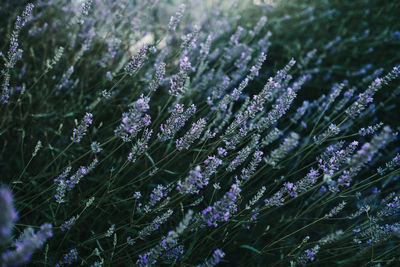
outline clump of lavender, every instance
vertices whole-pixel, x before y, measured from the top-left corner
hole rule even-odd
[[[71,139],[74,143],[79,143],[81,140],[86,134],[89,127],[92,123],[93,122],[92,120],[93,116],[92,114],[87,112],[80,124],[79,124],[77,128],[74,128],[73,133]]]
[[[400,74],[398,65],[385,76],[380,74],[397,62],[394,48],[398,41],[395,22],[388,28],[388,22],[400,5],[396,2],[351,1],[345,5],[332,1],[307,1],[301,5],[266,4],[262,1],[225,1],[222,5],[207,1],[187,0],[182,6],[172,1],[67,1],[63,0],[37,1],[38,11],[31,20],[33,4],[26,6],[23,14],[18,16],[12,12],[25,7],[5,0],[0,12],[18,19],[0,19],[0,32],[11,35],[10,49],[0,56],[4,63],[1,73],[2,103],[15,98],[2,108],[0,124],[2,181],[7,187],[0,186],[0,266],[39,265],[61,266],[83,264],[94,266],[134,264],[141,266],[173,265],[180,266],[214,266],[223,262],[227,265],[256,265],[266,261],[272,265],[392,264],[399,257],[395,246],[400,227],[397,218],[400,211],[398,127],[396,112],[400,90],[394,80],[394,90],[380,91],[384,84],[391,82]],[[23,231],[22,225],[38,225],[50,217],[56,226],[52,243],[43,246],[52,233],[50,224],[43,224],[41,229],[29,228]],[[66,121],[83,111],[88,113],[72,126]],[[364,23],[348,29],[355,16]],[[20,224],[15,223],[17,216],[13,203],[19,207]],[[24,232],[16,241],[11,234]],[[356,6],[359,12],[344,12]],[[331,25],[327,37],[324,25]],[[45,149],[38,154],[41,144],[45,144]],[[351,53],[358,60],[348,60]],[[389,14],[383,21],[380,14]],[[9,190],[15,194],[14,203]]]

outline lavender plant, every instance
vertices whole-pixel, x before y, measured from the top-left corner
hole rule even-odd
[[[399,115],[400,96],[399,73],[400,57],[398,53],[400,4],[395,1],[361,0],[346,2],[326,0],[284,1],[132,1],[92,0],[88,1],[42,0],[26,4],[18,1],[3,1],[0,5],[0,32],[4,37],[0,42],[1,74],[0,171],[0,266],[216,266],[276,266],[329,265],[395,266],[400,260],[399,246],[400,176]]]

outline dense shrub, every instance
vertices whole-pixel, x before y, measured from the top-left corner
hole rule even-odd
[[[177,1],[43,0],[30,3],[23,1],[3,1],[0,5],[0,33],[7,38],[0,40],[1,62],[0,182],[0,262],[2,266],[36,265],[137,266],[167,265],[184,266],[244,266],[332,265],[336,264],[372,266],[398,264],[400,194],[398,181],[400,170],[398,109],[400,88],[396,79],[399,75],[400,3],[384,1],[251,1]]]

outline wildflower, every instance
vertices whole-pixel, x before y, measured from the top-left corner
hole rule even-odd
[[[144,127],[150,125],[151,119],[149,115],[144,113],[150,108],[148,104],[150,99],[141,94],[140,98],[133,103],[133,108],[130,108],[129,111],[122,114],[122,119],[121,123],[114,131],[115,135],[121,138],[125,142],[130,142]]]
[[[159,184],[156,188],[153,189],[151,194],[150,195],[150,205],[153,206],[163,198],[167,196],[167,188]]]
[[[185,10],[185,6],[186,5],[182,4],[179,6],[179,10],[176,12],[175,16],[171,16],[168,27],[168,31],[169,30],[173,32],[177,29],[176,28],[180,22],[183,16]]]
[[[41,147],[42,149],[42,144],[40,140],[39,139],[35,147],[33,152],[32,153],[32,158],[35,157],[40,149]]]
[[[270,156],[264,158],[265,162],[273,167],[277,165],[280,160],[284,158],[287,154],[289,152],[293,149],[298,145],[300,136],[296,133],[292,131],[288,137],[284,139],[283,143],[280,144],[280,146],[271,152]]]
[[[267,187],[263,186],[261,188],[254,197],[250,200],[248,204],[247,203],[245,209],[248,210],[258,202],[264,194],[266,190],[266,188]]]
[[[280,97],[276,100],[276,102],[273,106],[272,110],[268,112],[267,116],[266,117],[262,117],[257,124],[258,131],[261,132],[268,128],[273,124],[277,122],[277,120],[283,116],[289,108],[296,96],[296,94],[294,90],[290,88],[288,88],[286,92]]]
[[[176,146],[178,150],[188,149],[189,147],[195,140],[200,138],[200,136],[204,129],[206,125],[206,123],[205,119],[201,118],[195,123],[193,123],[191,129],[181,138],[176,141]]]
[[[92,123],[93,114],[87,112],[80,124],[79,124],[77,128],[74,128],[72,137],[71,138],[72,141],[76,143],[79,143],[83,137],[84,135],[85,137],[88,128]]]
[[[26,228],[19,238],[17,239],[14,250],[9,250],[5,252],[1,255],[2,257],[2,264],[5,266],[16,266],[21,265],[27,263],[30,259],[35,250],[41,248],[48,238],[52,237],[52,225],[46,223],[41,226],[39,231],[36,234],[32,228]]]
[[[230,164],[226,169],[227,172],[231,172],[237,168],[239,166],[247,159],[251,152],[252,149],[253,148],[249,145],[239,151],[236,157]]]
[[[63,232],[67,230],[70,230],[71,228],[75,223],[77,219],[78,218],[74,216],[72,217],[68,220],[63,223],[60,228],[61,228],[61,232],[62,230]]]
[[[93,0],[87,0],[81,4],[81,13],[78,19],[78,23],[80,24],[84,24],[84,17],[87,16],[91,7]]]
[[[74,72],[74,66],[70,66],[66,72],[64,72],[60,81],[56,87],[57,88],[56,95],[60,94],[60,93],[62,89],[66,89],[70,87],[73,83],[73,80],[70,79],[71,76]]]
[[[145,237],[151,235],[152,232],[160,228],[161,225],[167,221],[169,217],[173,214],[173,212],[170,208],[169,210],[160,216],[158,216],[153,220],[151,224],[145,227],[144,229],[140,230],[138,234],[140,239],[145,239]]]
[[[396,78],[400,74],[400,70],[398,67],[394,67],[391,72],[390,72],[385,76],[382,78],[376,78],[368,87],[363,93],[359,94],[359,98],[348,108],[345,111],[347,115],[353,118],[354,118],[362,112],[365,108],[367,104],[373,101],[373,97],[376,92],[384,85],[382,84],[387,84],[392,80]]]
[[[19,44],[18,41],[20,32],[23,26],[31,19],[34,6],[32,3],[26,4],[26,6],[21,16],[17,16],[17,19],[14,25],[13,33],[12,31],[11,35],[10,46],[8,53],[7,58],[5,65],[5,69],[1,71],[3,77],[1,99],[0,97],[0,102],[4,103],[8,103],[9,95],[10,91],[9,89],[10,73],[10,69],[14,68],[16,63],[22,56],[22,49],[18,49]]]
[[[266,60],[266,56],[264,52],[261,52],[261,53],[258,59],[257,60],[256,65],[252,66],[250,70],[250,74],[246,77],[250,80],[253,80],[255,77],[259,75],[259,70],[260,70],[262,65],[265,61]]]
[[[337,190],[337,186],[346,186],[350,186],[350,181],[351,183],[353,177],[358,174],[361,169],[369,162],[373,159],[373,157],[379,150],[381,148],[385,147],[389,142],[393,141],[394,136],[396,136],[392,133],[392,129],[388,126],[385,126],[381,132],[373,137],[373,139],[369,142],[365,143],[357,153],[352,156],[349,163],[350,167],[348,170],[344,170],[342,174],[338,179],[338,185],[332,185],[331,190]]]
[[[75,174],[71,176],[68,180],[66,179],[68,175],[71,170],[71,167],[67,167],[64,172],[60,174],[58,178],[54,179],[54,182],[57,183],[57,194],[55,195],[56,201],[58,204],[65,202],[65,196],[66,192],[72,190],[80,181],[80,180],[96,167],[98,160],[94,159],[89,166],[86,167],[82,166],[77,170]]]
[[[192,67],[188,57],[185,56],[180,59],[180,69],[178,73],[172,76],[170,80],[170,85],[169,94],[173,96],[178,96],[184,92],[184,90],[185,84],[189,77],[188,74],[191,69],[192,71]]]
[[[365,130],[365,128],[361,128],[359,131],[359,134],[363,136],[374,134],[377,131],[383,126],[383,122],[380,122],[378,123],[377,124],[368,126]]]
[[[0,245],[4,245],[8,243],[10,240],[12,231],[14,224],[18,217],[17,212],[14,207],[13,204],[13,197],[9,189],[5,187],[0,187],[0,210],[2,211],[0,217]]]
[[[265,25],[267,21],[267,17],[266,16],[262,16],[257,23],[253,29],[248,33],[252,36],[254,36],[260,33],[260,32]]]
[[[201,60],[205,60],[209,53],[212,40],[212,35],[208,35],[208,36],[205,43],[201,43],[200,46],[200,51],[199,51],[201,56]]]
[[[326,139],[333,136],[338,134],[340,132],[340,128],[334,124],[330,124],[327,130],[317,137],[318,136],[314,136],[313,138],[315,143],[318,145],[322,144]]]
[[[385,168],[381,168],[381,167],[377,170],[380,175],[382,175],[389,171],[395,170],[394,169],[398,166],[400,166],[400,153],[396,153],[398,154],[390,161],[386,163]]]
[[[253,155],[253,157],[247,168],[242,169],[241,174],[241,178],[243,179],[247,179],[251,177],[255,172],[257,167],[261,161],[262,159],[263,152],[261,151],[256,151]]]
[[[99,142],[95,141],[91,143],[91,149],[93,153],[100,153],[103,149],[101,147]]]
[[[145,152],[148,148],[148,142],[151,136],[153,131],[148,129],[146,129],[143,134],[143,135],[135,144],[132,148],[131,151],[128,156],[128,160],[131,162],[135,162],[138,157],[145,153]]]
[[[220,249],[216,249],[213,253],[212,257],[208,259],[202,264],[197,266],[198,267],[211,267],[217,265],[224,256],[225,258],[225,253],[221,250]]]
[[[132,57],[129,63],[124,67],[125,72],[131,76],[135,74],[142,66],[145,59],[148,47],[144,45],[143,45],[138,54]]]
[[[342,210],[343,210],[343,209],[347,203],[344,201],[343,201],[338,204],[338,205],[331,209],[329,213],[325,214],[324,218],[329,219],[327,218],[331,218],[336,215]]]
[[[219,222],[227,221],[237,210],[237,205],[236,201],[238,197],[241,190],[237,184],[233,184],[228,192],[225,193],[224,197],[220,200],[216,202],[211,206],[209,206],[201,212],[202,220],[209,226],[213,226],[217,227]]]
[[[332,146],[329,146],[326,152],[325,152],[318,158],[319,166],[324,172],[324,180],[329,180],[332,175],[333,175],[335,171],[338,171],[343,164],[348,161],[358,145],[358,141],[352,141],[346,149],[341,149],[343,143],[340,142]]]
[[[190,50],[196,47],[196,44],[199,33],[200,28],[198,25],[194,25],[193,28],[192,32],[189,33],[183,37],[183,41],[181,45],[181,49],[186,53]]]
[[[238,45],[240,39],[242,35],[245,31],[243,27],[239,26],[238,26],[235,33],[230,37],[230,42],[231,46],[235,46]]]
[[[106,237],[111,237],[115,230],[115,224],[112,224],[109,228],[105,234]]]
[[[197,195],[199,192],[199,188],[202,188],[208,185],[208,181],[207,177],[203,177],[203,175],[201,172],[201,167],[196,165],[195,169],[190,171],[189,173],[189,177],[185,179],[186,180],[182,182],[180,179],[177,183],[177,190],[181,192],[180,193],[184,194],[188,194],[188,193],[192,194],[196,193]]]
[[[160,126],[161,131],[162,132],[157,134],[158,138],[160,141],[164,141],[172,139],[175,135],[185,124],[188,119],[195,113],[196,109],[196,108],[193,104],[185,110],[184,109],[184,105],[182,104],[176,104],[173,110],[171,115],[167,120],[165,123]]]
[[[149,91],[151,92],[155,92],[158,88],[159,87],[162,80],[165,74],[165,70],[166,64],[163,62],[161,62],[157,67],[156,72],[149,86]]]
[[[75,249],[71,249],[67,254],[65,254],[63,259],[56,264],[56,267],[60,267],[65,264],[69,265],[73,265],[71,264],[78,259],[78,252],[76,248],[73,248]]]

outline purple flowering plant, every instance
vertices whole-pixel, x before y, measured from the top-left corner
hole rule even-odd
[[[400,56],[398,52],[400,25],[399,1],[370,0],[340,1],[327,0],[277,1],[188,1],[36,0],[31,2],[4,0],[0,5],[0,98],[0,266],[267,266],[337,265],[354,266],[394,266],[399,261],[400,163],[400,116]]]

